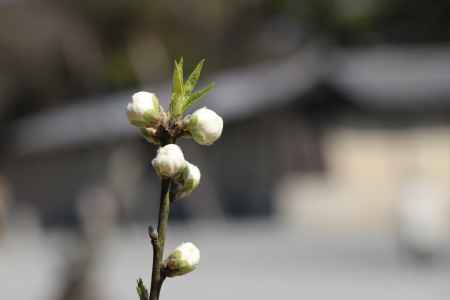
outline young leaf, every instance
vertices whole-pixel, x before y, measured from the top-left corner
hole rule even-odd
[[[178,63],[175,60],[174,66],[173,77],[172,88],[172,92],[170,106],[170,111],[172,115],[176,116],[180,114],[180,108],[182,105],[184,97],[183,73],[183,59],[182,57]]]
[[[182,62],[183,64],[182,58],[178,64],[176,60],[174,63],[173,80],[172,93],[178,96],[179,95],[182,93],[183,89],[183,75]]]
[[[140,277],[137,282],[137,286],[136,289],[140,300],[147,300],[149,297],[148,291],[143,283],[142,279]]]
[[[184,60],[183,62],[183,57],[181,57],[178,63],[178,67],[180,68],[181,72],[181,77],[183,80],[183,68],[184,68],[183,64]]]
[[[183,113],[199,100],[205,95],[214,87],[214,83],[212,83],[203,89],[192,94],[185,102],[182,109],[182,113]]]
[[[197,65],[193,71],[190,75],[188,79],[184,85],[184,88],[185,94],[188,98],[194,89],[199,79],[205,60],[206,59],[202,59]]]

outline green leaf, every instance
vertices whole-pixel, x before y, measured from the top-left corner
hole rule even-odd
[[[184,88],[185,94],[188,98],[194,89],[200,77],[201,73],[205,60],[206,59],[202,59],[197,65],[193,71],[190,75],[187,81],[184,85]]]
[[[185,102],[182,109],[182,113],[184,113],[190,107],[198,101],[205,95],[214,87],[214,83],[212,83],[203,89],[192,94]]]
[[[172,89],[172,93],[178,95],[182,93],[183,89],[183,70],[182,68],[183,60],[181,59],[179,64],[176,60],[174,63],[173,80],[172,85],[173,83]]]
[[[147,289],[143,283],[142,279],[140,277],[137,282],[137,286],[136,289],[140,300],[148,300],[149,296],[148,290]]]
[[[183,58],[181,58],[179,62],[175,61],[174,64],[173,78],[172,87],[172,92],[170,106],[170,111],[172,115],[176,116],[180,114],[180,109],[182,105],[184,97],[183,73]]]

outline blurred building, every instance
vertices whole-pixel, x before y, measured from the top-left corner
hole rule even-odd
[[[214,146],[214,151],[206,151],[186,140],[182,142],[187,157],[198,164],[208,174],[190,201],[175,206],[175,214],[180,217],[255,216],[270,216],[276,213],[302,224],[315,223],[330,227],[345,226],[351,228],[392,227],[400,189],[410,177],[422,177],[444,193],[448,202],[449,194],[446,184],[450,178],[449,101],[450,61],[444,49],[403,50],[399,48],[362,49],[358,51],[337,50],[331,54],[314,47],[304,49],[286,59],[217,74],[218,88],[204,101],[224,116],[226,124],[223,138]],[[158,186],[149,164],[155,148],[142,142],[127,122],[123,111],[129,92],[96,101],[38,115],[16,123],[9,150],[12,158],[6,161],[5,173],[12,180],[15,199],[19,202],[29,202],[39,208],[46,223],[77,223],[75,214],[76,200],[83,189],[95,185],[105,187],[115,195],[125,219],[156,216],[157,200],[149,195],[157,195]],[[431,78],[436,72],[440,74],[438,83]]]

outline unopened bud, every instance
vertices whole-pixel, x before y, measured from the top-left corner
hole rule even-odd
[[[166,276],[170,277],[179,276],[186,274],[192,271],[196,268],[199,263],[200,259],[200,251],[193,243],[187,242],[178,246],[169,256],[164,262],[164,269]]]
[[[132,102],[129,102],[127,106],[127,116],[130,123],[138,127],[144,127],[148,125],[157,121],[159,117],[160,111],[160,107],[158,99],[155,94],[143,91],[135,93],[132,97]]]
[[[159,148],[157,152],[157,155],[155,159],[153,159],[152,164],[157,174],[161,177],[173,177],[181,172],[185,168],[186,164],[183,153],[180,147],[174,144],[170,144]]]
[[[192,137],[198,144],[205,145],[209,145],[213,144],[216,140],[220,138],[223,128],[223,120],[218,114],[211,110],[205,107],[197,110],[192,115],[187,118],[187,130],[191,133]]]
[[[182,173],[181,174],[179,181],[180,185],[179,189],[177,192],[177,197],[178,199],[183,198],[191,194],[193,190],[195,190],[198,185],[199,185],[201,177],[201,173],[198,167],[188,162],[186,162],[186,166]]]

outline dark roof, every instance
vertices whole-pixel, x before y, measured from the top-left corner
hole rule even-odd
[[[268,62],[243,69],[230,70],[217,74],[211,79],[218,84],[214,91],[209,94],[203,103],[223,116],[226,122],[245,117],[262,110],[277,106],[298,99],[307,91],[324,82],[360,105],[381,109],[420,110],[450,108],[450,48],[428,48],[416,49],[392,47],[370,49],[322,51],[317,48],[304,49],[283,60]],[[128,124],[125,114],[125,107],[133,90],[109,96],[89,98],[81,103],[58,110],[41,113],[16,122],[9,134],[15,139],[8,145],[12,153],[31,153],[113,139],[136,134],[136,130]],[[166,108],[170,88],[169,83],[161,86],[151,86],[143,89],[155,91]]]
[[[345,51],[341,51],[333,57],[336,63],[331,80],[335,88],[347,94],[351,100],[365,106],[388,110],[423,110],[446,109],[450,108],[450,48],[418,48],[380,47],[380,48]]]

